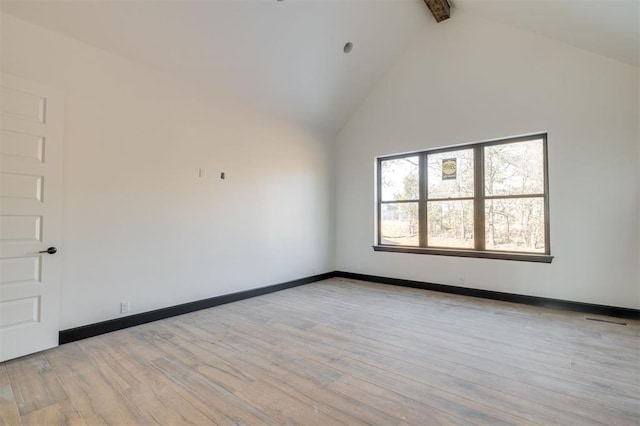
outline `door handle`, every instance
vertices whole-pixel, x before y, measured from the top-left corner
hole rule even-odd
[[[40,253],[55,254],[57,252],[57,248],[55,247],[50,247],[46,250],[37,252]]]

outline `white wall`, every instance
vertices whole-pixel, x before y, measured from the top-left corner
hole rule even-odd
[[[378,84],[337,138],[336,265],[338,270],[577,301],[634,308],[640,308],[638,261],[639,257],[638,167],[638,69],[633,67],[528,33],[457,13],[452,19],[435,26],[427,26],[388,74]],[[374,157],[382,155],[484,140],[546,130],[549,137],[551,250],[555,258],[551,264],[375,252],[371,248],[374,238]]]
[[[115,56],[4,14],[2,21],[2,71],[63,90],[66,94],[63,214],[63,241],[59,243],[63,266],[62,279],[61,330],[119,316],[119,301],[129,299],[134,313],[233,292],[265,286],[333,270],[333,208],[331,152],[327,138],[226,99],[199,93],[189,86]],[[199,167],[207,168],[208,179],[197,179]],[[219,180],[219,172],[226,172],[227,180]]]

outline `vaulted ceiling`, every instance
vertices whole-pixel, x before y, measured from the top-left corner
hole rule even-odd
[[[637,66],[640,62],[640,0],[452,0],[459,10],[555,39],[582,49],[589,50],[595,53]]]
[[[64,1],[30,1],[2,0],[2,11],[190,81],[213,93],[229,92],[261,108],[312,127],[332,132],[339,130],[382,75],[387,71],[424,26],[437,25],[423,0],[243,0],[102,1],[88,0]],[[634,65],[638,65],[638,0],[586,0],[574,1],[552,0],[452,0],[452,19],[459,13],[468,13],[515,26]],[[352,52],[344,53],[343,48],[346,42],[353,42]]]
[[[392,63],[421,27],[433,19],[424,4],[419,1],[296,1],[215,0],[211,1],[93,1],[3,2],[3,10],[15,16],[196,83],[210,91],[230,91],[261,108],[314,127],[334,131],[339,128],[371,88],[373,84]],[[348,55],[343,52],[344,44],[353,42],[353,49]]]

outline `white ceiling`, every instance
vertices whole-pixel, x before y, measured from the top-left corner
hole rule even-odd
[[[382,74],[397,58],[423,25],[435,24],[422,0],[308,1],[291,0],[135,1],[51,1],[2,1],[4,12],[191,81],[210,91],[229,91],[261,108],[312,127],[332,132],[339,130]],[[352,52],[346,55],[342,49],[348,40],[355,44]]]
[[[637,66],[640,62],[640,0],[450,0],[459,10],[523,29],[544,36],[630,64]]]
[[[339,130],[368,93],[376,81],[388,70],[422,27],[436,24],[422,0],[169,0],[115,0],[107,1],[87,0],[65,1],[0,0],[4,12],[193,82],[206,90],[230,92],[261,108],[311,127],[333,132]],[[640,0],[450,0],[454,7],[452,15],[464,12],[518,27],[634,65],[638,65],[638,25]],[[348,40],[354,43],[352,53],[344,54],[341,49]]]

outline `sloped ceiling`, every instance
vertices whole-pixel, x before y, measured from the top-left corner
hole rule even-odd
[[[421,0],[304,1],[290,0],[136,1],[99,1],[84,0],[76,1],[2,1],[3,12],[188,80],[214,93],[221,91],[231,92],[260,108],[311,127],[330,132],[338,131],[378,79],[392,64],[423,25],[436,25]],[[343,53],[344,44],[351,41],[354,49],[348,54]]]
[[[330,132],[338,131],[367,95],[374,84],[392,65],[424,26],[437,25],[422,0],[181,0],[63,1],[2,0],[2,11],[114,53],[188,80],[211,92],[229,92],[258,107],[308,126]],[[452,0],[452,20],[459,13],[470,14],[514,26],[637,66],[640,47],[638,41],[639,0]],[[344,54],[343,47],[350,40],[354,46],[352,53]]]
[[[636,66],[640,63],[640,0],[451,0],[459,10],[522,29],[564,42],[564,43],[624,62]]]

